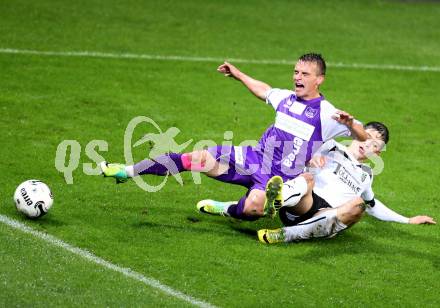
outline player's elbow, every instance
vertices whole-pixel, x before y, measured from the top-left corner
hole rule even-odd
[[[264,101],[266,101],[267,94],[271,87],[267,85],[262,85],[264,86],[260,86],[258,90],[253,93],[260,99]]]

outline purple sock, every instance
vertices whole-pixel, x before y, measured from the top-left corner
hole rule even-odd
[[[169,173],[172,174],[176,174],[187,170],[183,166],[181,158],[182,154],[176,153],[171,153],[159,156],[153,160],[146,159],[138,163],[133,166],[135,176],[136,175],[151,174],[164,176]]]
[[[261,217],[253,216],[249,216],[243,213],[245,202],[247,196],[243,196],[238,202],[239,203],[229,206],[229,207],[227,211],[230,216],[238,219],[252,221],[258,220]]]

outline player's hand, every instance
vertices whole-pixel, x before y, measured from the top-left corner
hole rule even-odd
[[[342,124],[347,126],[348,127],[352,127],[354,118],[352,115],[346,112],[341,110],[342,111],[337,111],[332,117],[333,119]]]
[[[326,160],[324,156],[316,155],[312,157],[312,158],[309,162],[309,166],[313,168],[323,168],[326,162]]]
[[[436,224],[436,223],[432,217],[422,215],[420,216],[411,217],[409,220],[409,223],[412,224]]]
[[[217,71],[223,74],[227,77],[233,77],[236,79],[238,79],[238,75],[240,74],[240,71],[233,65],[225,61],[224,64],[220,65],[217,69]]]

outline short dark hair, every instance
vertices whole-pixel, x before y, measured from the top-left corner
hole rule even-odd
[[[365,124],[364,127],[365,129],[369,129],[369,128],[373,129],[377,131],[381,134],[381,139],[387,144],[389,140],[389,132],[388,128],[384,124],[380,122],[373,121]]]
[[[320,75],[325,75],[326,73],[326,65],[325,61],[321,55],[322,54],[312,53],[307,53],[309,54],[305,54],[300,57],[299,57],[298,61],[309,62],[313,62],[317,64],[319,70]]]

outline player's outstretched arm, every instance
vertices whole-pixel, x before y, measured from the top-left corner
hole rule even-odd
[[[364,141],[368,139],[368,136],[363,126],[360,122],[356,121],[352,115],[344,111],[337,111],[334,117],[335,120],[342,124],[347,126],[351,132],[353,139],[356,139],[360,141]]]
[[[223,74],[228,77],[232,77],[242,82],[249,90],[253,94],[257,97],[262,100],[266,100],[266,92],[272,88],[269,85],[261,81],[256,80],[245,74],[238,69],[233,65],[227,62],[225,62],[218,67],[217,71]]]
[[[380,220],[386,221],[403,223],[412,224],[436,224],[432,217],[426,216],[417,216],[409,218],[403,216],[395,212],[389,208],[385,206],[382,202],[375,198],[375,203],[374,207],[370,207],[365,210],[370,215]]]

